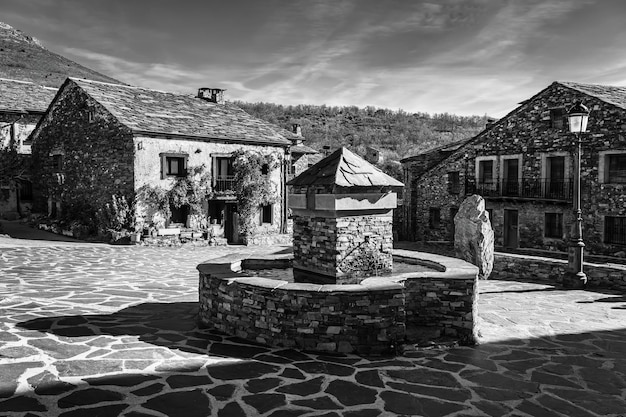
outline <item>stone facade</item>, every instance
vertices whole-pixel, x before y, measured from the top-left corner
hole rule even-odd
[[[574,137],[568,130],[565,111],[577,101],[581,101],[591,110],[587,132],[582,135],[582,209],[584,225],[584,240],[590,253],[610,255],[624,250],[624,245],[606,235],[607,221],[622,222],[626,215],[626,203],[623,197],[626,183],[606,181],[609,154],[626,154],[626,88],[608,87],[555,82],[469,141],[450,153],[432,156],[439,159],[438,163],[426,162],[419,158],[408,158],[404,161],[405,183],[409,184],[404,195],[406,226],[411,239],[432,241],[451,240],[454,232],[453,218],[466,195],[477,193],[485,198],[495,234],[496,246],[532,248],[554,250],[567,250],[570,227],[573,221],[571,190],[573,167]],[[558,195],[549,193],[549,188],[558,181],[560,187]],[[511,177],[515,177],[513,189],[509,188]],[[557,162],[561,167],[557,170],[551,166]]]
[[[35,171],[34,176],[40,199],[36,201],[35,210],[59,217],[62,213],[78,218],[84,213],[92,213],[110,200],[112,195],[125,196],[132,201],[134,194],[134,148],[132,131],[122,125],[100,104],[94,100],[77,87],[68,86],[68,90],[54,103],[52,108],[43,118],[38,129],[33,136],[33,146],[32,153]]]
[[[228,139],[225,132],[218,132],[224,138],[186,134],[167,134],[128,127],[137,125],[145,117],[149,123],[156,113],[126,114],[127,106],[123,106],[122,117],[110,109],[117,93],[122,103],[137,88],[68,80],[33,135],[33,156],[36,169],[36,183],[39,189],[39,210],[54,216],[79,220],[94,213],[114,196],[126,196],[128,201],[134,201],[138,190],[145,186],[156,187],[163,190],[171,189],[178,177],[183,177],[194,168],[201,168],[207,176],[210,198],[203,204],[202,213],[191,213],[188,206],[165,220],[161,213],[140,200],[136,204],[135,230],[141,230],[148,226],[162,228],[174,221],[178,226],[196,229],[209,227],[213,237],[220,239],[228,238],[230,243],[266,244],[283,243],[289,239],[285,233],[287,213],[285,180],[287,173],[285,154],[289,141],[276,135],[276,127],[269,127],[247,115],[238,117],[240,111],[223,104],[224,108],[204,107],[201,99],[184,96],[180,98],[180,118],[186,120],[199,119],[202,128],[203,118],[190,112],[214,111],[219,116],[234,118],[242,125],[220,121],[227,126],[234,125],[232,135],[252,136],[256,128],[270,137],[264,139]],[[276,201],[264,212],[259,208],[257,225],[250,236],[241,236],[237,231],[240,220],[230,171],[217,175],[219,162],[225,171],[223,164],[235,151],[244,150],[272,157],[279,163],[267,172]],[[92,96],[108,89],[114,90],[106,107]],[[164,95],[164,100],[172,100],[171,94],[141,89],[144,95]],[[213,216],[213,224],[207,226],[204,219]],[[169,172],[173,160],[176,164],[176,173]],[[223,180],[222,189],[218,189],[217,182]],[[157,102],[143,100],[140,104]],[[200,181],[200,175],[191,179]],[[155,126],[161,128],[159,119]]]
[[[284,264],[288,257],[278,255],[273,259],[243,259],[232,256],[199,265],[199,320],[201,324],[250,340],[272,346],[328,352],[371,354],[394,354],[404,343],[409,345],[447,336],[469,345],[476,343],[477,294],[476,289],[477,269],[464,261],[432,255],[399,250],[401,256],[417,261],[427,255],[429,265],[436,265],[441,271],[410,273],[390,279],[368,278],[359,284],[341,285],[323,285],[298,283],[248,276],[235,271],[249,263],[260,263],[265,269],[273,262]]]
[[[373,215],[355,216],[346,216],[334,218],[318,217],[312,216],[298,215],[294,221],[294,255],[297,260],[297,268],[339,278],[344,283],[356,283],[363,277],[387,273],[392,270],[392,253],[393,247],[392,220],[390,215],[377,216]]]

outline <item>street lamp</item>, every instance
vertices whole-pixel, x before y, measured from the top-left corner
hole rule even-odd
[[[571,239],[568,256],[568,270],[564,277],[564,286],[571,288],[585,288],[587,281],[587,277],[583,270],[583,249],[585,245],[583,241],[582,232],[582,220],[580,188],[581,178],[581,134],[586,131],[589,114],[589,109],[579,101],[572,106],[568,111],[567,115],[569,123],[569,131],[576,136],[577,147],[576,158],[574,167],[573,211],[575,218],[572,228]]]

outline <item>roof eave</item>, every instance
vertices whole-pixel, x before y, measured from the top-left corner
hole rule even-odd
[[[160,137],[165,138],[173,138],[202,141],[213,141],[228,142],[252,144],[263,145],[269,145],[287,147],[291,146],[291,142],[285,139],[284,141],[268,140],[261,141],[242,138],[233,138],[214,136],[195,135],[155,131],[150,130],[132,129],[131,130],[134,135],[143,135]]]

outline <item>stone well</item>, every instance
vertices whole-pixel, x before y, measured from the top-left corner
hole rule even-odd
[[[233,255],[199,265],[199,324],[270,346],[297,348],[325,352],[372,354],[395,353],[401,345],[448,336],[468,345],[476,342],[476,287],[478,268],[462,260],[408,251],[392,251],[392,211],[396,206],[395,189],[403,185],[343,147],[289,182],[293,190],[289,202],[294,218],[293,255],[274,255],[261,259],[248,259]],[[242,269],[285,268],[292,264],[294,281],[254,277],[241,273]],[[392,273],[394,257],[431,267],[429,272]]]
[[[293,265],[297,280],[344,284],[358,283],[363,278],[392,272],[393,225],[393,210],[397,204],[396,190],[402,187],[402,183],[387,175],[347,149],[341,148],[288,183],[293,191],[289,197],[289,205],[293,215],[293,242],[294,256]]]
[[[271,346],[326,352],[369,354],[395,354],[404,345],[445,337],[470,345],[476,343],[477,295],[477,267],[462,260],[418,252],[398,250],[393,256],[429,265],[433,271],[365,278],[358,284],[328,284],[296,283],[267,278],[248,276],[239,272],[243,268],[252,268],[257,264],[264,268],[286,266],[292,255],[276,255],[258,259],[247,259],[239,255],[232,255],[199,264],[199,325],[212,328],[249,340]]]

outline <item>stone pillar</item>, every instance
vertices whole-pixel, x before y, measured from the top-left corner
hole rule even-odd
[[[332,193],[322,189],[320,193],[313,193],[306,187],[300,187],[290,197],[290,204],[294,217],[293,243],[294,249],[294,269],[320,275],[318,282],[335,282],[339,284],[358,283],[363,278],[392,272],[393,225],[392,209],[396,207],[397,198],[394,192],[351,192],[345,189],[343,194]]]

